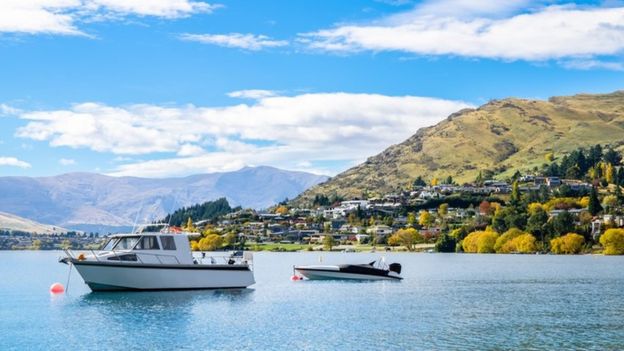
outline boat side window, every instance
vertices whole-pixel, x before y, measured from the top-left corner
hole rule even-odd
[[[176,250],[175,241],[174,243],[174,238],[170,236],[160,236],[160,240],[163,248],[163,250]]]
[[[137,243],[140,237],[136,236],[131,236],[133,237],[124,237],[120,238],[120,239],[114,247],[115,250],[128,250],[133,248]]]
[[[119,240],[116,238],[110,238],[112,239],[108,239],[101,249],[103,251],[111,251],[117,242]]]
[[[138,243],[134,249],[137,250],[158,250],[160,249],[156,236],[143,236]]]

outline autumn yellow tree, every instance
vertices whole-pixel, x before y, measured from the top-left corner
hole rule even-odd
[[[424,210],[421,210],[419,216],[419,224],[422,226],[427,227],[433,222],[433,218],[429,212]]]
[[[194,251],[200,251],[199,243],[195,240],[192,240],[190,243],[191,246],[191,250]]]
[[[412,226],[417,223],[415,214],[413,212],[409,212],[407,216],[407,222],[408,226]]]
[[[531,203],[527,206],[528,214],[531,215],[535,214],[542,210],[544,210],[544,208],[542,204],[538,202],[533,202],[535,203]]]
[[[470,233],[463,241],[462,246],[464,252],[471,253],[495,253],[494,246],[498,237],[498,233],[491,231],[479,231]]]
[[[448,209],[449,207],[447,203],[444,203],[440,205],[438,209],[438,215],[441,217],[443,217],[447,215],[448,213]]]
[[[525,254],[534,253],[537,251],[536,238],[532,235],[528,233],[524,233],[506,242],[498,252],[503,253],[520,253]]]
[[[438,178],[433,178],[431,181],[431,186],[437,186],[439,182]]]
[[[557,238],[555,238],[550,241],[551,248],[551,252],[555,254],[575,254],[580,253],[583,247],[584,242],[584,238],[580,235],[575,233],[569,233],[565,235]]]
[[[514,252],[509,250],[509,247],[503,251],[505,244],[509,242],[515,238],[526,233],[517,228],[511,228],[497,238],[496,242],[494,246],[494,250],[498,253],[507,253]]]
[[[201,239],[198,244],[201,251],[214,251],[221,247],[223,243],[223,239],[220,235],[216,234],[209,234],[209,235]]]
[[[604,174],[603,172],[606,181],[607,181],[608,184],[614,184],[615,182],[615,169],[611,163],[607,163],[605,167]]]
[[[614,229],[608,229],[600,238],[600,242],[604,249],[603,252],[606,255],[620,255],[624,254],[624,229]]]
[[[282,206],[278,206],[275,210],[275,213],[280,215],[284,215],[288,214],[289,210],[287,206],[281,205]]]
[[[185,230],[189,232],[197,232],[197,229],[194,225],[191,217],[188,217],[186,225],[184,226],[184,230]]]
[[[414,245],[423,241],[423,237],[419,234],[417,230],[413,228],[409,228],[405,229],[400,229],[388,239],[388,244],[392,246],[396,246],[401,245],[406,247],[410,251],[414,251]]]

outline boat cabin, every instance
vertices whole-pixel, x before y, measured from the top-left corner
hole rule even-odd
[[[189,239],[190,234],[184,233],[171,233],[148,232],[137,234],[116,234],[111,236],[101,249],[104,252],[98,256],[105,256],[107,260],[114,261],[118,261],[137,262],[155,264],[193,264],[194,262],[190,248]]]

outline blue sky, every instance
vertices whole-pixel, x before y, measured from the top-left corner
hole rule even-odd
[[[195,0],[7,0],[0,3],[0,175],[40,176],[79,171],[154,177],[177,176],[206,172],[232,170],[249,165],[266,165],[333,175],[414,134],[418,128],[436,123],[458,109],[509,96],[537,98],[586,92],[597,93],[621,90],[624,76],[624,4],[617,2],[567,2],[512,0],[500,2],[457,0],[421,1],[398,0],[356,1],[233,1],[207,2]]]

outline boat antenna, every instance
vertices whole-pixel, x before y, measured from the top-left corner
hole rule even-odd
[[[138,211],[137,212],[133,226],[132,231],[132,233],[134,233],[137,225],[138,219],[139,216],[142,210],[143,205],[144,201],[144,199],[143,199],[140,206]]]

